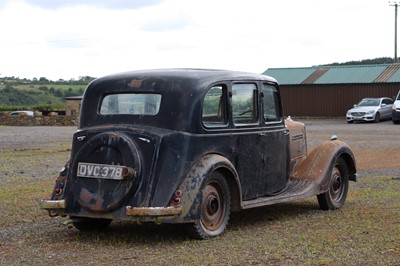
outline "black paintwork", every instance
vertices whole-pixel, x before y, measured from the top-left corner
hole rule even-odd
[[[74,136],[73,147],[68,175],[68,185],[65,192],[67,203],[66,213],[72,216],[100,216],[106,212],[116,218],[124,216],[123,206],[144,207],[168,207],[173,195],[195,164],[208,154],[218,154],[229,160],[235,168],[238,179],[235,184],[240,187],[242,201],[249,200],[268,195],[283,189],[288,182],[290,159],[288,130],[283,119],[282,107],[279,105],[280,120],[272,123],[264,121],[260,89],[263,83],[278,87],[277,82],[272,78],[262,75],[248,73],[218,70],[176,69],[164,69],[162,70],[136,71],[109,76],[95,80],[87,87],[83,99],[78,130]],[[122,115],[101,115],[99,111],[101,100],[108,94],[127,92],[154,92],[162,95],[160,110],[156,116]],[[253,125],[235,126],[232,121],[230,101],[232,83],[250,82],[256,84],[258,119]],[[203,100],[208,89],[214,84],[224,84],[227,89],[225,97],[228,122],[226,126],[209,128],[205,127],[202,122],[202,114]],[[127,165],[138,170],[137,175],[130,180],[109,180],[83,179],[76,176],[77,164],[82,161],[90,163]]]

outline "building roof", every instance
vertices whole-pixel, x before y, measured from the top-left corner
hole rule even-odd
[[[357,65],[335,66],[319,66],[300,68],[268,68],[263,74],[275,78],[282,85],[318,84],[349,84],[372,83],[391,83],[400,82],[400,64],[378,64],[376,65]]]

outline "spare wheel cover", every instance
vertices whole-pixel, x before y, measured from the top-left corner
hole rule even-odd
[[[130,196],[132,196],[138,189],[140,182],[141,165],[139,152],[134,142],[129,137],[122,133],[110,132],[106,132],[98,135],[92,138],[79,149],[73,161],[72,173],[73,181],[72,191],[75,197],[80,206],[86,209],[96,212],[104,212],[116,209]],[[92,178],[82,177],[77,175],[78,167],[78,163],[85,163],[103,165],[117,165],[129,167],[135,170],[135,174],[127,179],[119,180],[100,178]]]

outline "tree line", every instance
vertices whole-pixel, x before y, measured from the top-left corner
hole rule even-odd
[[[16,76],[11,76],[9,77],[0,77],[0,84],[11,84],[15,85],[26,84],[49,84],[70,85],[85,85],[89,83],[96,78],[94,77],[86,76],[82,76],[77,79],[72,79],[68,80],[60,79],[58,81],[54,81],[50,80],[45,77],[35,78],[31,79],[15,77]]]
[[[342,63],[336,63],[326,64],[322,66],[331,66],[350,65],[367,65],[386,64],[390,64],[394,63],[394,58],[386,57],[382,57],[378,58],[372,59],[367,59],[356,61],[350,61]],[[400,60],[397,61],[400,62]]]

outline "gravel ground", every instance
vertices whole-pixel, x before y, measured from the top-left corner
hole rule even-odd
[[[45,147],[50,147],[54,146],[54,142],[65,143],[71,144],[72,139],[72,135],[78,129],[75,127],[56,127],[58,126],[51,127],[47,126],[39,127],[27,127],[23,126],[19,127],[5,126],[0,126],[0,151],[17,150],[37,149],[41,149]]]
[[[377,175],[388,175],[400,178],[400,167],[397,166],[400,161],[400,125],[395,125],[390,121],[386,121],[379,123],[361,123],[347,124],[344,119],[297,119],[297,121],[303,122],[306,126],[308,147],[311,149],[324,141],[329,140],[332,135],[335,135],[341,140],[347,143],[353,150],[356,156],[358,167],[358,172],[360,176]],[[77,127],[16,127],[0,126],[0,152],[5,153],[12,151],[22,152],[27,151],[35,151],[60,149],[60,156],[56,158],[53,156],[40,158],[36,165],[46,167],[31,168],[27,169],[17,166],[18,162],[12,163],[15,165],[14,170],[7,174],[8,176],[25,174],[31,177],[50,176],[55,175],[67,159],[71,146],[72,136],[76,131]],[[0,185],[5,181],[0,176]],[[2,156],[0,156],[0,162],[5,164],[8,162],[2,162]]]
[[[145,226],[114,224],[109,232],[98,234],[94,233],[86,234],[68,226],[61,226],[65,218],[50,218],[37,205],[37,199],[49,197],[53,182],[49,177],[57,176],[58,171],[69,157],[72,137],[77,127],[14,127],[0,126],[0,265],[47,265],[51,264],[70,265],[194,265],[382,265],[400,265],[399,233],[398,184],[395,180],[400,179],[400,125],[393,125],[392,122],[347,124],[344,120],[297,119],[306,124],[309,149],[327,140],[334,134],[350,145],[356,156],[359,174],[363,182],[352,185],[349,197],[344,209],[333,212],[320,212],[314,200],[249,210],[233,215],[227,233],[215,239],[207,241],[189,240],[183,236],[179,226]],[[392,184],[392,188],[381,188],[383,179],[385,184]],[[388,194],[375,196],[374,193],[384,193],[385,189]],[[364,195],[373,196],[373,203]],[[346,222],[355,220],[353,227]]]
[[[73,134],[76,130],[76,127],[18,127],[0,126],[0,186],[12,181],[14,177],[25,179],[56,176],[59,170],[63,167],[69,156]]]

